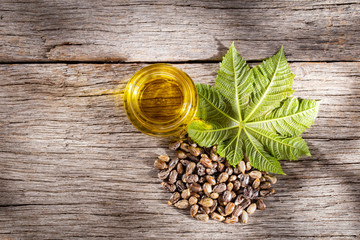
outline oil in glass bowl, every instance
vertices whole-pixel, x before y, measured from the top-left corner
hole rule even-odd
[[[185,130],[187,126],[195,116],[198,105],[198,97],[196,87],[192,80],[186,73],[175,67],[169,64],[154,64],[141,69],[135,73],[128,83],[125,89],[124,96],[125,109],[128,117],[135,127],[146,134],[154,136],[173,136],[178,135]]]

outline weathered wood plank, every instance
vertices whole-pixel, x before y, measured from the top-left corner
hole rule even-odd
[[[319,116],[312,129],[304,134],[314,157],[297,162],[283,162],[283,167],[288,176],[280,176],[276,189],[278,193],[268,201],[268,209],[263,212],[257,212],[246,226],[238,224],[231,226],[212,222],[206,223],[194,222],[187,213],[166,205],[168,194],[162,190],[152,164],[156,155],[168,152],[166,140],[146,136],[136,131],[127,119],[118,98],[110,93],[124,83],[127,77],[144,65],[130,64],[52,64],[0,65],[0,237],[12,239],[173,239],[228,239],[237,238],[262,239],[297,238],[354,239],[360,237],[360,193],[359,163],[360,130],[359,115],[360,77],[358,71],[360,63],[295,63],[290,66],[297,75],[294,85],[298,96],[323,99]],[[218,64],[178,64],[197,82],[210,83],[214,81]]]
[[[132,62],[145,61],[149,62],[160,61],[207,61],[220,60],[231,42],[235,41],[241,54],[248,60],[255,60],[267,57],[284,45],[288,53],[289,60],[296,61],[359,61],[360,1],[327,0],[317,1],[308,0],[294,1],[201,1],[131,1],[121,2],[112,0],[100,1],[77,1],[65,0],[42,1],[30,0],[22,1],[2,0],[0,7],[0,62],[29,61],[109,61]]]

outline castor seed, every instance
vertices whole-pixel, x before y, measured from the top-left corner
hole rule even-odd
[[[217,171],[217,169],[215,168],[208,168],[207,167],[206,172],[208,175],[212,175],[216,173]]]
[[[154,166],[154,167],[160,170],[162,170],[168,168],[167,164],[163,161],[159,159],[157,159],[156,161],[155,159]]]
[[[208,196],[210,196],[211,192],[212,192],[212,188],[210,183],[208,182],[207,182],[203,184],[203,189],[204,193]]]
[[[208,197],[206,197],[202,199],[199,201],[199,204],[205,207],[210,207],[214,204],[214,200]]]
[[[275,193],[275,190],[273,189],[269,189],[267,190],[261,190],[260,192],[260,196],[264,197],[269,196]]]
[[[204,178],[206,178],[207,182],[211,184],[211,185],[215,185],[216,183],[216,181],[214,177],[209,175],[208,175]]]
[[[200,163],[207,168],[213,168],[213,165],[211,159],[204,157],[203,156],[200,160]]]
[[[198,200],[195,196],[191,196],[188,201],[189,201],[189,204],[192,205],[196,204],[198,201]]]
[[[226,189],[226,185],[225,183],[221,183],[221,184],[215,186],[213,190],[213,192],[220,193],[224,192]]]
[[[173,184],[168,183],[166,182],[162,182],[161,184],[166,190],[170,192],[174,192],[176,190],[176,186]]]
[[[207,222],[209,220],[209,216],[206,214],[198,214],[194,216],[196,217],[195,218],[200,221]]]
[[[176,169],[178,173],[178,174],[182,175],[184,172],[184,168],[182,164],[183,163],[178,163]]]
[[[240,205],[237,206],[236,205],[232,214],[233,217],[239,217],[242,213],[243,209],[244,208]]]
[[[213,199],[217,199],[219,196],[219,194],[214,192],[210,194],[210,197]]]
[[[160,155],[159,154],[158,159],[165,162],[169,162],[170,158],[168,155]]]
[[[225,169],[225,173],[229,174],[227,175],[229,176],[233,174],[233,168],[232,167],[228,167]]]
[[[178,158],[174,158],[176,159],[172,159],[169,163],[169,171],[173,170],[176,166],[178,164],[179,160]]]
[[[248,214],[246,211],[243,211],[241,215],[241,221],[244,225],[245,224],[248,222],[248,217],[249,219]]]
[[[241,185],[240,181],[237,180],[233,182],[235,183],[232,185],[234,185],[233,189],[234,191],[238,191],[240,189]]]
[[[177,150],[176,152],[176,156],[180,159],[185,159],[187,157],[185,152],[181,150]]]
[[[224,222],[228,224],[232,224],[238,222],[238,217],[237,217],[229,216],[231,217],[226,217]]]
[[[236,175],[233,175],[229,176],[229,177],[228,181],[233,182],[237,179],[237,176]]]
[[[229,182],[227,185],[227,190],[232,191],[234,186],[232,182]]]
[[[210,214],[210,208],[208,207],[200,206],[199,208],[199,212],[200,212],[207,215]]]
[[[201,153],[201,149],[197,147],[190,146],[189,149],[190,154],[196,157],[200,155]]]
[[[177,202],[173,205],[176,207],[180,209],[185,209],[189,207],[189,202],[186,200],[181,200]]]
[[[244,161],[240,161],[240,162],[238,166],[239,169],[241,173],[245,173],[246,167],[246,165]]]
[[[169,171],[167,170],[163,170],[158,173],[158,178],[162,180],[165,180],[169,175]]]
[[[230,215],[234,210],[235,208],[235,204],[233,202],[229,202],[226,206],[225,209],[225,213],[226,215]]]
[[[221,173],[218,177],[217,182],[219,183],[223,183],[227,181],[229,177],[228,173],[225,172]]]
[[[197,165],[193,162],[189,162],[186,168],[186,171],[185,172],[187,176],[188,176],[193,173],[194,170],[196,166]]]
[[[223,172],[225,169],[225,165],[224,164],[219,162],[217,168],[218,172]]]
[[[169,175],[169,183],[174,184],[176,182],[178,174],[176,170],[175,169],[171,171]]]
[[[181,140],[177,140],[179,141],[171,142],[169,145],[169,149],[172,150],[177,150],[179,148],[182,141]]]
[[[252,187],[255,189],[259,188],[260,184],[260,179],[258,178],[256,178],[252,184]]]
[[[255,211],[257,207],[256,203],[253,203],[249,205],[246,211],[247,211],[248,214],[253,214]]]
[[[171,196],[169,200],[169,201],[173,204],[180,200],[180,193],[178,192],[174,192]]]
[[[226,203],[230,202],[232,197],[231,191],[226,190],[223,194],[222,196],[222,200]]]
[[[264,200],[260,198],[257,200],[257,209],[261,210],[265,210],[266,209],[266,205]]]
[[[270,182],[272,184],[276,184],[277,180],[277,178],[275,176],[271,175],[266,175],[264,176],[266,180]]]
[[[189,152],[189,144],[183,142],[183,143],[180,144],[180,149],[186,152]]]
[[[211,218],[214,220],[221,222],[225,220],[225,218],[221,215],[215,212],[214,211],[211,215]]]
[[[202,190],[202,188],[200,184],[196,183],[192,183],[190,186],[190,190],[194,192],[201,192]]]
[[[195,204],[196,205],[192,205],[190,209],[190,214],[192,217],[196,217],[195,216],[197,213],[199,209],[199,205]]]
[[[180,180],[179,179],[176,183],[176,185],[177,189],[181,192],[186,189],[185,184]]]
[[[249,171],[249,176],[254,179],[259,178],[261,178],[262,175],[260,171],[254,170],[250,172]]]
[[[246,171],[250,171],[252,167],[249,161],[248,163],[247,161],[246,166]]]
[[[217,209],[218,213],[223,216],[227,215],[225,213],[225,208],[222,206],[218,206]]]
[[[267,189],[271,188],[271,183],[269,182],[264,182],[260,184],[260,189]]]

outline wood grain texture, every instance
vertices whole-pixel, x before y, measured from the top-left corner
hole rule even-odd
[[[234,40],[242,56],[248,60],[259,60],[271,55],[284,45],[289,61],[359,61],[360,26],[360,2],[356,0],[339,0],[259,1],[205,1],[201,0],[193,1],[120,1],[111,0],[99,1],[93,0],[89,1],[55,0],[49,1],[27,0],[2,0],[0,6],[0,62],[45,61],[96,61],[141,62],[219,61]]]
[[[231,226],[214,222],[202,223],[191,219],[187,212],[167,206],[168,194],[161,187],[152,164],[158,154],[170,153],[167,149],[167,140],[150,137],[140,133],[129,123],[123,110],[119,95],[114,95],[130,75],[144,65],[136,64],[0,64],[0,239],[209,239],[356,239],[360,237],[360,176],[360,124],[359,120],[360,108],[360,63],[292,63],[291,68],[297,75],[294,84],[297,96],[314,98],[322,100],[319,116],[314,126],[304,134],[313,156],[297,162],[282,162],[283,168],[288,175],[279,177],[275,196],[268,199],[268,210],[253,214],[248,225],[235,224]],[[196,82],[213,83],[219,64],[179,64],[175,66],[186,71]]]

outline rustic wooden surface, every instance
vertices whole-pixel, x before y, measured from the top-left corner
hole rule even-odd
[[[1,0],[0,8],[0,239],[253,239],[360,239],[360,114],[359,1],[293,1],[289,2],[229,1],[222,3],[215,1],[125,1],[16,1]],[[282,162],[283,168],[288,175],[279,177],[276,195],[268,199],[268,209],[254,214],[247,225],[227,225],[210,221],[206,223],[195,221],[184,211],[167,206],[168,194],[161,187],[152,164],[158,154],[168,153],[167,140],[150,137],[139,133],[128,121],[124,112],[119,92],[128,78],[137,70],[151,62],[177,62],[176,66],[186,71],[196,82],[213,83],[221,57],[232,40],[246,59],[256,60],[271,56],[283,43],[293,71],[297,74],[294,84],[295,96],[322,99],[319,115],[314,126],[304,134],[313,155],[298,162]],[[112,60],[120,63],[104,63]]]

